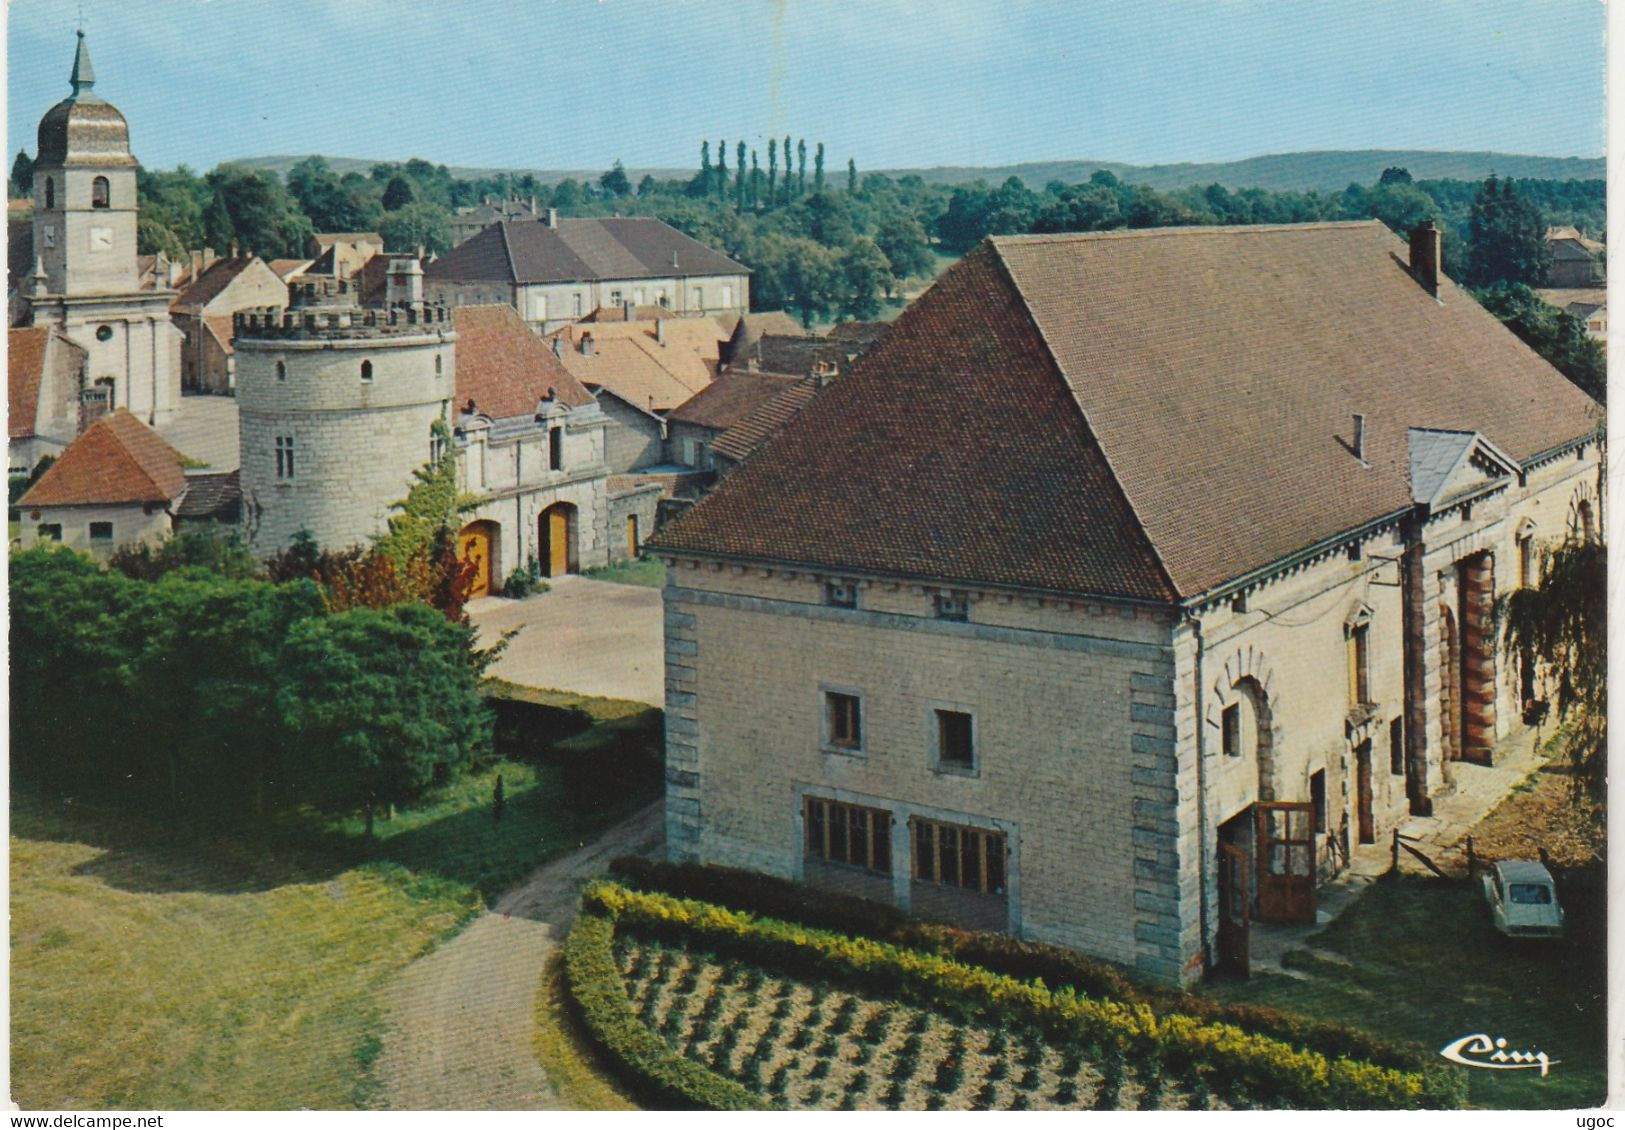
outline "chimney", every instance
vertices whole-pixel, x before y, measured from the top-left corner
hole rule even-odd
[[[666,333],[664,329],[665,319],[658,317],[655,320],[655,331],[654,336],[657,343],[663,346],[666,344]]]
[[[550,228],[556,229],[558,226],[558,209],[551,207],[547,209],[546,225]]]
[[[418,260],[414,258],[392,259],[389,265],[386,277],[386,305],[392,307],[401,304],[415,307],[423,302],[423,273]]]
[[[1430,220],[1424,222],[1410,233],[1410,265],[1413,276],[1437,299],[1442,262],[1442,243],[1440,229]]]
[[[563,336],[556,336],[552,342],[552,347],[554,355],[561,358],[565,352],[565,342]]]
[[[533,217],[539,213],[538,197],[532,194],[529,199],[530,208],[530,212]]]
[[[595,347],[592,335],[589,333],[584,333],[580,341],[580,351],[583,356],[591,356],[595,355]]]
[[[1364,414],[1355,413],[1353,417],[1353,440],[1352,445],[1354,454],[1362,463],[1366,463],[1365,440],[1365,428],[1366,418]]]

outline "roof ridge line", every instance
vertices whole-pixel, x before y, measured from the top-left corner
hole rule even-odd
[[[504,254],[506,259],[510,276],[510,285],[517,285],[521,283],[509,242],[507,228],[508,220],[499,220],[496,226],[500,229]]]
[[[1181,600],[1184,595],[1145,524],[1138,507],[1130,495],[1119,471],[1089,418],[1070,377],[1052,347],[1047,333],[996,244],[992,244],[990,239],[990,247],[1006,285],[1012,288],[1037,336],[1044,352],[1066,389],[1069,398],[1074,405],[1091,441],[1105,463],[1113,484],[1122,498],[1173,597]]]
[[[1382,222],[1374,218],[1363,220],[1327,220],[1295,223],[1207,225],[1193,224],[1093,231],[992,235],[987,238],[997,244],[1048,243],[1079,242],[1104,239],[1151,238],[1179,235],[1222,235],[1273,232],[1340,229],[1365,229]]]

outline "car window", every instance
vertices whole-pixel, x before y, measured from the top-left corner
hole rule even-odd
[[[1510,901],[1516,904],[1533,905],[1548,905],[1553,901],[1551,889],[1543,885],[1522,883],[1515,883],[1510,885]]]

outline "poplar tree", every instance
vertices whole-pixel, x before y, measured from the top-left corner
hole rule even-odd
[[[799,170],[797,196],[805,196],[806,192],[807,162],[807,146],[803,137],[798,143],[797,147]]]
[[[783,151],[785,171],[782,196],[783,203],[788,205],[793,198],[793,187],[791,169],[791,137],[787,134],[783,142]]]
[[[769,154],[767,188],[767,196],[770,207],[776,202],[777,158],[777,138],[769,138]],[[787,170],[788,168],[788,152],[787,154]]]
[[[711,185],[712,172],[710,158],[710,142],[705,139],[702,143],[701,156],[701,171],[702,183],[709,189]]]
[[[820,142],[816,145],[815,160],[815,192],[821,193],[825,186],[825,159],[824,144]]]
[[[727,141],[721,140],[718,146],[718,179],[716,185],[717,193],[725,198],[727,193]]]
[[[855,159],[849,157],[848,170],[848,192],[855,194],[857,189],[857,177],[855,165]]]
[[[737,190],[736,210],[740,212],[744,210],[746,195],[746,143],[741,140],[736,143],[736,168]]]
[[[761,188],[760,184],[761,176],[757,152],[753,147],[750,152],[751,164],[750,202],[753,210],[759,210],[761,199]]]

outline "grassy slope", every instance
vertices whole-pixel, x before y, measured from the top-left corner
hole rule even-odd
[[[13,790],[11,851],[12,1097],[26,1108],[342,1108],[369,1104],[368,1068],[380,1045],[379,991],[394,972],[454,932],[479,904],[650,799],[639,789],[609,810],[577,814],[558,803],[555,769],[501,761],[378,824],[375,844],[361,841],[359,819],[327,827],[234,828],[223,836],[76,807],[72,815]],[[646,711],[646,706],[553,693],[554,705],[579,706],[600,720]],[[491,793],[500,772],[508,801],[502,822],[491,819]]]
[[[665,584],[665,566],[658,558],[647,557],[589,570],[584,575],[595,580],[659,588]]]

